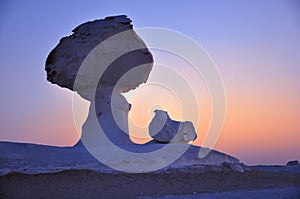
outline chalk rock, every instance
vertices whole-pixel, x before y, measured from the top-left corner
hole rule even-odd
[[[151,122],[149,126],[149,131],[150,135],[154,140],[155,141],[161,143],[187,143],[190,141],[194,141],[197,137],[194,127],[192,123],[188,121],[184,122],[175,121],[171,119],[166,111],[159,110],[155,110],[155,115]]]
[[[73,30],[73,34],[67,37],[63,37],[55,48],[51,51],[46,60],[47,80],[62,87],[78,92],[83,97],[93,102],[93,96],[86,93],[89,90],[98,87],[102,87],[115,86],[117,80],[127,71],[135,67],[135,63],[139,62],[144,63],[148,63],[147,70],[141,73],[130,82],[132,84],[119,85],[119,89],[124,92],[128,91],[135,88],[140,84],[146,81],[152,68],[153,59],[152,55],[142,40],[138,36],[132,28],[131,21],[128,17],[123,15],[119,16],[113,16],[103,19],[85,23],[80,25]],[[127,59],[113,60],[119,63],[112,64],[110,68],[100,63],[94,66],[87,67],[83,70],[79,70],[80,67],[83,61],[92,50],[102,42],[108,39],[101,51],[93,54],[99,56],[95,58],[96,61],[104,62],[113,55],[117,53],[121,55],[131,51],[137,49],[129,55],[131,59],[134,57],[133,61]],[[107,70],[101,79],[97,76],[101,69],[105,69]],[[74,84],[77,77],[80,81],[75,89]],[[111,36],[113,38],[108,40]]]
[[[135,88],[142,83],[145,83],[152,69],[153,63],[153,56],[141,38],[135,32],[132,28],[131,20],[124,15],[119,16],[113,16],[103,19],[85,23],[80,25],[73,30],[73,34],[67,37],[62,38],[59,43],[50,53],[46,61],[47,80],[62,87],[75,91],[82,97],[91,102],[89,115],[83,127],[82,136],[97,144],[98,140],[92,136],[92,131],[96,136],[98,127],[98,122],[110,140],[115,143],[131,143],[128,134],[128,113],[131,106],[121,94]],[[126,80],[121,77],[129,73]],[[93,117],[95,114],[98,119],[97,123]]]
[[[49,173],[73,169],[79,170],[83,169],[97,171],[97,172],[116,173],[117,171],[99,162],[87,151],[85,147],[81,145],[77,145],[73,147],[59,147],[22,143],[0,142],[0,176],[13,172],[18,172],[30,174]],[[164,172],[169,169],[174,169],[175,172],[179,170],[189,172],[194,172],[193,168],[200,172],[222,172],[227,170],[231,170],[241,172],[249,170],[247,167],[240,163],[238,159],[229,155],[213,150],[204,158],[199,158],[198,155],[200,147],[190,145],[187,151],[178,159],[169,166],[160,169],[160,172]],[[151,164],[160,164],[164,161],[163,157],[158,157],[154,159],[149,159],[149,156],[141,156],[139,160],[132,161],[129,159],[121,159],[115,158],[114,153],[110,152],[107,148],[105,152],[110,154],[111,164],[116,165],[122,165],[126,169],[133,171],[143,169],[147,170]],[[147,144],[142,146],[142,148],[148,148],[159,149],[161,145],[168,145],[166,144]],[[129,147],[140,149],[141,145],[132,145]],[[296,167],[292,171],[299,173],[300,168]],[[178,143],[173,145],[183,145]]]

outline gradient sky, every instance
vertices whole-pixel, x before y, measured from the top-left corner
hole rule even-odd
[[[300,159],[300,23],[300,4],[297,0],[235,1],[183,1],[179,3],[172,1],[17,1],[0,0],[0,21],[1,91],[1,101],[0,140],[37,143],[62,146],[75,144],[78,138],[73,120],[72,109],[72,92],[47,82],[44,67],[45,60],[48,54],[57,44],[60,38],[71,34],[71,30],[81,23],[91,20],[103,18],[108,15],[127,14],[133,21],[134,27],[160,27],[172,29],[183,33],[194,39],[206,49],[218,67],[224,81],[227,98],[227,116],[223,131],[215,148],[237,157],[246,164],[285,164],[288,160]],[[204,134],[200,131],[197,142],[200,146]]]

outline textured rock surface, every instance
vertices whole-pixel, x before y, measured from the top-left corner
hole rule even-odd
[[[168,142],[177,143],[187,143],[190,141],[194,141],[197,137],[194,127],[192,123],[188,121],[184,122],[181,122],[175,121],[171,119],[166,111],[159,110],[155,110],[155,115],[151,122],[149,126],[149,131],[150,135],[154,140],[155,141],[161,143],[170,143]]]
[[[103,19],[85,23],[80,25],[74,29],[72,35],[62,38],[59,43],[50,53],[47,58],[45,70],[47,71],[47,80],[54,84],[73,90],[73,87],[76,76],[80,66],[89,53],[99,44],[108,38],[124,31],[132,30],[130,33],[130,40],[124,41],[118,41],[114,44],[112,43],[106,48],[106,52],[102,52],[103,59],[105,59],[105,53],[108,53],[130,49],[127,45],[139,45],[141,49],[145,48],[146,50],[141,50],[139,54],[146,54],[148,59],[153,61],[151,53],[146,49],[146,45],[144,43],[135,33],[132,29],[131,20],[124,15],[119,16],[114,16]],[[87,77],[81,77],[85,79],[83,87],[87,88],[95,86],[93,81],[97,79],[94,78],[94,71],[90,71]],[[114,81],[111,76],[107,76],[108,82],[105,83],[109,85],[110,80]],[[114,72],[118,73],[118,69],[119,69],[125,66],[116,66],[119,68],[115,68]],[[142,82],[146,81],[148,74],[141,78]],[[129,38],[121,38],[125,40]],[[150,73],[152,65],[150,65],[150,69]]]
[[[0,176],[13,172],[17,172],[33,174],[44,173],[49,173],[73,169],[84,169],[110,173],[119,172],[104,165],[97,160],[88,152],[84,146],[80,145],[73,147],[59,147],[38,145],[34,144],[18,143],[0,142]],[[249,169],[238,161],[239,160],[229,155],[213,150],[204,158],[199,158],[198,154],[200,147],[195,146],[191,146],[181,157],[170,165],[159,170],[162,172],[170,168],[186,171],[190,171],[191,168],[196,168],[204,172],[214,171],[217,172],[221,172],[225,170],[231,170],[239,172],[247,171]],[[138,165],[142,167],[148,167],[146,165],[159,163],[162,159],[158,158],[151,162],[146,158],[142,158],[137,162],[133,162],[126,160],[114,158],[112,154],[111,160],[115,164],[121,165],[125,168],[130,168],[135,167]],[[162,145],[166,144],[153,144],[149,143],[142,146],[144,148],[158,148]],[[132,144],[130,147],[135,148],[142,148],[141,146]]]
[[[124,15],[119,16],[114,16],[103,19],[85,23],[74,29],[72,35],[62,38],[57,46],[50,53],[46,61],[47,80],[62,87],[75,91],[82,97],[92,102],[90,110],[96,108],[96,112],[90,111],[88,118],[83,127],[82,135],[86,137],[91,136],[88,140],[95,142],[96,145],[98,141],[92,136],[91,131],[98,129],[95,125],[91,114],[97,115],[99,123],[104,131],[112,142],[117,143],[130,143],[128,132],[128,113],[131,106],[120,93],[134,89],[140,84],[146,81],[152,68],[153,63],[153,59],[152,55],[145,44],[132,29],[131,20]],[[130,79],[119,81],[124,74],[130,71]],[[142,65],[139,70],[131,70]]]

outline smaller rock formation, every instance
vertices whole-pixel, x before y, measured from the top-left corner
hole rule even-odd
[[[194,127],[192,123],[188,121],[184,122],[175,121],[171,119],[166,111],[159,110],[155,110],[155,115],[151,122],[149,126],[149,131],[150,135],[154,140],[155,141],[159,143],[187,143],[190,141],[194,141],[197,137]]]
[[[292,160],[294,161],[289,161],[287,164],[287,166],[299,165],[299,161],[297,160]]]

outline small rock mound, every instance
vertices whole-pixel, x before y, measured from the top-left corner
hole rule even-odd
[[[175,121],[171,119],[166,111],[159,110],[155,110],[155,115],[151,122],[149,126],[149,131],[150,135],[154,140],[155,141],[159,143],[187,143],[190,141],[194,141],[197,137],[194,127],[192,123],[188,121],[184,122]]]
[[[299,165],[299,161],[297,160],[292,160],[294,161],[289,161],[287,164],[287,166]]]

